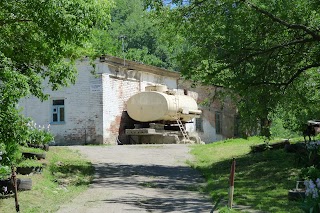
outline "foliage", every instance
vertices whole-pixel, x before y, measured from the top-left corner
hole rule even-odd
[[[28,147],[20,146],[19,149],[21,152],[25,152],[34,153],[41,154],[45,153],[45,151],[41,149],[37,148]]]
[[[320,167],[320,141],[313,141],[315,142],[310,142],[306,144],[306,146],[308,153],[307,158],[308,156],[308,162],[310,166],[314,166],[318,168]]]
[[[16,166],[17,167],[41,167],[44,165],[36,159],[24,159],[20,161]]]
[[[32,121],[27,124],[28,128],[28,137],[27,142],[33,144],[38,145],[42,145],[47,144],[50,142],[54,141],[54,137],[52,133],[50,131],[50,123],[47,127],[43,126],[40,126],[40,124],[37,128],[37,124]]]
[[[201,172],[207,180],[207,184],[203,190],[206,193],[210,194],[213,200],[217,200],[221,195],[226,201],[228,198],[228,180],[230,173],[232,158],[236,158],[235,189],[234,199],[235,204],[249,206],[254,209],[266,212],[301,212],[300,207],[300,203],[288,201],[288,189],[295,187],[295,182],[300,171],[300,166],[296,158],[295,154],[287,153],[282,150],[269,150],[259,153],[249,153],[251,145],[263,143],[263,141],[258,138],[255,137],[248,140],[238,139],[223,141],[205,145],[199,145],[193,146],[191,152],[195,157],[195,162],[190,162],[191,166],[195,168]]]
[[[317,0],[303,1],[296,0],[291,1],[243,0],[237,1],[229,0],[215,1],[203,0],[199,1],[191,0],[174,0],[170,1],[154,0],[145,0],[149,10],[157,11],[158,19],[163,19],[162,23],[172,31],[177,32],[184,37],[187,48],[178,56],[179,64],[185,77],[199,83],[217,86],[235,97],[243,125],[249,127],[257,125],[257,120],[261,120],[262,134],[269,136],[270,117],[276,110],[280,109],[289,114],[288,119],[302,123],[316,115],[319,116],[319,89],[320,77],[318,71],[319,67],[320,33],[319,25],[320,21],[319,5]]]
[[[273,137],[280,138],[292,138],[301,135],[301,131],[297,132],[298,131],[293,131],[293,129],[295,130],[299,130],[302,128],[298,127],[299,122],[297,120],[296,123],[295,123],[297,127],[295,128],[290,128],[284,123],[289,120],[287,118],[286,121],[284,121],[279,117],[283,115],[277,114],[277,115],[272,117],[272,123],[270,127],[270,130]],[[290,125],[291,123],[293,121],[290,121]],[[286,126],[287,128],[284,127]]]
[[[156,25],[157,21],[152,19],[152,13],[144,8],[143,0],[115,0],[115,4],[111,11],[111,23],[107,25],[107,30],[95,30],[92,39],[92,44],[95,49],[97,55],[107,54],[125,58],[133,61],[170,69],[177,69],[174,58],[177,52],[182,48],[178,47],[179,42],[178,38],[174,43],[169,44],[168,40],[162,37],[164,33],[161,26]],[[177,38],[176,34],[173,38]]]
[[[320,178],[320,170],[314,166],[309,166],[311,167],[306,167],[301,170],[301,174],[298,176],[300,176],[300,180],[316,180],[319,176]]]
[[[4,105],[0,105],[0,149],[3,153],[2,158],[0,161],[0,164],[5,165],[10,165],[15,163],[15,160],[20,158],[21,154],[18,149],[19,145],[25,143],[28,137],[28,129],[27,124],[26,126],[27,121],[24,117],[20,115],[18,110],[10,106],[6,110]]]
[[[42,100],[48,98],[42,91],[43,86],[50,86],[54,89],[58,89],[61,86],[65,86],[75,81],[76,71],[73,65],[74,60],[80,56],[85,50],[93,28],[100,28],[105,26],[109,20],[111,0],[51,0],[47,1],[29,0],[14,1],[6,0],[0,1],[0,144],[5,144],[5,150],[3,159],[1,163],[8,164],[9,160],[13,160],[16,153],[18,144],[26,140],[26,135],[27,127],[23,125],[26,121],[19,113],[17,109],[17,103],[20,98],[30,95],[34,95]],[[42,85],[43,79],[46,79],[47,84]]]
[[[11,171],[9,166],[4,166],[0,165],[0,180],[3,179],[9,178],[7,177],[9,176]]]
[[[303,204],[303,208],[306,213],[319,213],[320,211],[320,199],[319,195],[320,191],[320,180],[318,177],[315,181],[311,180],[305,180],[304,182],[306,189],[306,198]]]
[[[27,177],[32,179],[32,190],[19,193],[19,198],[20,210],[27,213],[57,212],[60,206],[69,202],[78,195],[86,190],[90,181],[92,180],[94,171],[92,164],[83,158],[80,154],[65,147],[51,147],[46,159],[48,166],[44,168],[42,174],[35,174]],[[12,199],[0,199],[0,208],[2,213],[10,213],[15,211],[14,203]],[[50,167],[59,164],[64,165],[66,170],[72,170],[72,173],[63,173],[66,172],[59,169],[60,173],[55,172],[58,170],[51,170]],[[63,181],[62,175],[66,175],[64,179],[69,179],[69,182],[65,181],[63,185],[61,184]],[[18,175],[18,178],[24,178],[24,176]]]

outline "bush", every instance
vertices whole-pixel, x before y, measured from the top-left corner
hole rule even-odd
[[[35,123],[26,118],[20,114],[18,109],[14,106],[2,108],[2,106],[0,103],[0,150],[1,154],[0,165],[6,165],[8,166],[16,163],[21,157],[21,153],[19,150],[19,145],[26,145],[26,143],[39,144],[46,144],[54,140],[53,134],[49,131],[50,125],[46,127],[42,126],[37,127]]]
[[[319,177],[320,177],[320,170],[318,169],[314,166],[310,166],[310,167],[303,168],[301,171],[301,174],[299,176],[301,180],[308,180],[310,179],[314,181]]]
[[[18,110],[14,107],[8,107],[5,109],[1,108],[1,103],[0,105],[0,150],[2,153],[2,159],[0,160],[0,164],[5,165],[9,165],[16,162],[15,161],[21,154],[18,149],[19,145],[25,143],[28,138],[28,134],[27,119],[20,115]]]
[[[7,177],[11,175],[10,174],[11,171],[9,166],[4,166],[0,165],[0,180],[3,179],[9,178]]]
[[[50,123],[47,127],[43,126],[40,126],[40,124],[37,128],[37,124],[32,121],[27,123],[28,128],[29,126],[28,131],[29,138],[27,141],[28,143],[38,145],[42,145],[47,144],[55,139],[53,135],[50,131]]]

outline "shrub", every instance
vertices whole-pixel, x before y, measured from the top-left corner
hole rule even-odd
[[[29,143],[37,145],[46,144],[47,144],[55,139],[53,135],[50,131],[50,123],[47,127],[43,126],[40,126],[40,124],[37,128],[37,124],[32,121],[27,123],[28,128],[29,126],[28,131],[29,139],[26,141]]]
[[[26,118],[20,114],[18,109],[14,106],[3,109],[1,107],[2,105],[0,104],[0,151],[2,154],[0,161],[0,164],[10,166],[8,165],[15,164],[21,157],[21,153],[19,150],[19,145],[26,145],[26,143],[39,144],[46,144],[54,140],[53,134],[49,131],[50,125],[46,127],[42,126],[37,127],[35,123]]]
[[[320,180],[318,177],[315,181],[313,180],[305,180],[304,182],[306,189],[305,195],[306,193],[306,198],[302,206],[302,207],[305,212],[312,213],[319,213],[320,211],[320,199],[319,195],[320,191]]]
[[[302,180],[307,180],[311,179],[312,180],[316,180],[319,176],[320,178],[320,170],[318,169],[314,166],[310,166],[310,167],[303,168],[301,171],[300,178]]]
[[[20,115],[18,110],[14,107],[10,107],[5,109],[6,110],[2,109],[0,103],[0,151],[2,151],[2,159],[0,160],[0,164],[5,165],[9,165],[16,162],[14,161],[20,156],[18,148],[19,144],[25,143],[28,138],[28,134],[27,119]]]

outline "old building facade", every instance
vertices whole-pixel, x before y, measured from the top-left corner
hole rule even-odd
[[[130,97],[139,92],[144,91],[145,87],[149,85],[162,84],[178,93],[186,94],[191,96],[201,104],[213,89],[206,87],[201,87],[191,88],[189,83],[182,79],[179,73],[130,61],[126,61],[116,57],[104,56],[94,62],[95,68],[90,64],[89,58],[77,61],[76,66],[78,70],[78,76],[75,84],[57,91],[51,91],[50,88],[45,88],[45,93],[49,94],[49,100],[42,102],[34,97],[26,98],[20,101],[19,105],[22,109],[25,116],[30,117],[39,125],[51,125],[51,131],[55,136],[55,143],[64,145],[81,144],[116,144],[120,142],[126,143],[125,130],[132,121],[126,112],[126,102]],[[222,105],[216,101],[209,106],[202,106],[202,116],[191,123],[186,124],[186,129],[191,133],[197,133],[204,142],[208,143],[226,138],[233,137],[234,133],[235,108],[231,105],[226,104]]]

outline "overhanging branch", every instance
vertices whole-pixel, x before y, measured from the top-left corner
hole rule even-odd
[[[297,78],[305,71],[312,68],[320,67],[320,63],[313,63],[315,64],[311,64],[301,68],[297,70],[297,72],[290,78],[288,82],[286,82],[286,87],[287,87]]]
[[[27,22],[31,22],[33,20],[27,19],[8,19],[10,20],[6,19],[2,19],[4,20],[0,20],[0,26],[3,26],[8,24],[19,23]]]
[[[285,21],[277,17],[271,13],[267,11],[260,8],[252,3],[245,0],[240,0],[245,3],[250,7],[263,14],[270,18],[272,20],[290,29],[296,29],[305,31],[308,34],[312,36],[314,40],[320,41],[320,35],[306,26],[305,25],[297,24],[292,24]]]

